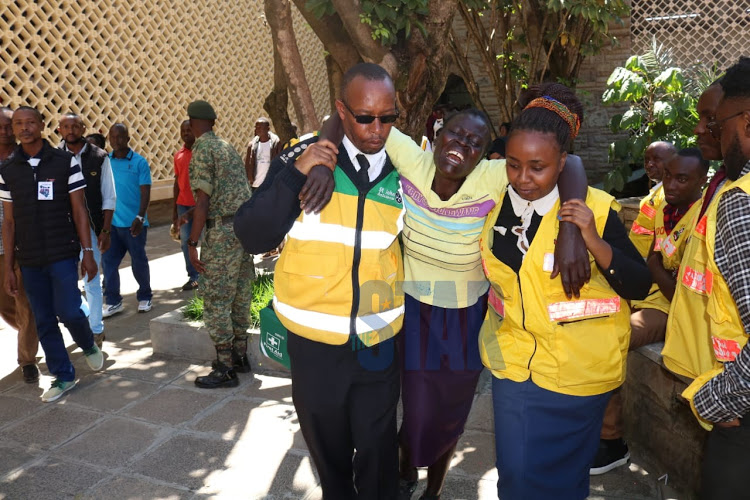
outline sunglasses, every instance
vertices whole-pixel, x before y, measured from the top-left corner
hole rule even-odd
[[[392,124],[398,119],[399,115],[398,109],[394,115],[393,114],[377,116],[369,115],[358,115],[354,113],[354,112],[344,100],[340,100],[348,111],[354,118],[357,123],[362,124],[371,124],[377,119],[383,124]]]
[[[717,121],[715,120],[710,122],[706,124],[706,127],[714,139],[720,139],[721,135],[722,127],[723,123],[744,113],[749,110],[744,110],[734,114]]]

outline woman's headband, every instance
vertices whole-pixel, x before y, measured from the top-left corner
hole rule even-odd
[[[571,134],[571,141],[577,137],[580,127],[580,120],[577,114],[573,113],[566,105],[549,96],[542,96],[531,101],[524,109],[537,108],[543,108],[554,112],[560,116],[569,126]]]

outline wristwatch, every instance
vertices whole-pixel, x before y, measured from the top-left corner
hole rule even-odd
[[[188,237],[187,244],[187,245],[193,247],[197,247],[198,245],[198,241],[195,241],[189,238]]]
[[[136,219],[137,219],[141,222],[145,221],[144,220],[144,217],[139,215],[136,215]]]

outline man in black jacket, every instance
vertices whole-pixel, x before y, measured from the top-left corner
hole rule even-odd
[[[23,281],[36,322],[39,339],[45,353],[48,368],[56,378],[52,385],[42,396],[43,401],[50,402],[58,399],[76,384],[75,371],[70,361],[58,322],[59,317],[83,352],[90,369],[99,370],[103,365],[103,355],[95,343],[92,332],[81,306],[77,268],[78,256],[83,246],[81,269],[87,281],[92,280],[98,271],[93,255],[89,222],[84,196],[85,181],[79,164],[71,154],[52,147],[40,136],[44,127],[41,114],[33,108],[22,106],[13,113],[12,130],[21,144],[0,168],[0,198],[4,206],[3,237],[5,248],[5,289],[12,296],[17,295],[18,285],[13,269],[16,257],[20,265]]]
[[[84,138],[85,126],[81,117],[73,113],[67,113],[61,117],[58,128],[63,140],[59,147],[73,155],[80,165],[86,183],[85,198],[90,220],[93,253],[98,269],[101,265],[101,254],[109,250],[112,218],[116,202],[114,181],[109,158],[106,151],[90,143]],[[84,283],[89,310],[89,322],[98,347],[102,348],[104,325],[102,315],[103,296],[100,278],[98,272],[93,280]]]

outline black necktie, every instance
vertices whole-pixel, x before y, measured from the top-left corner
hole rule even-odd
[[[356,157],[358,162],[360,166],[358,173],[359,177],[363,184],[367,185],[370,181],[368,171],[370,165],[366,157],[362,154],[357,154]]]

